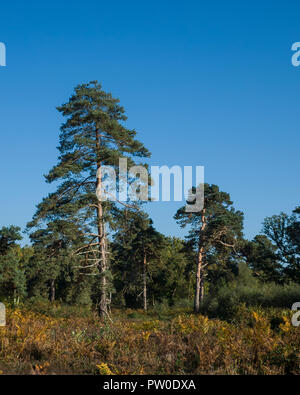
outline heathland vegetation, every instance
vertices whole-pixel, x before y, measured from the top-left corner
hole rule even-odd
[[[159,374],[165,373],[182,374],[224,373],[229,374],[299,374],[299,329],[291,325],[291,305],[300,300],[300,206],[290,215],[280,213],[264,220],[261,233],[248,241],[243,235],[243,213],[235,208],[229,194],[213,184],[204,184],[204,206],[200,211],[186,212],[184,206],[174,213],[174,225],[188,229],[186,239],[167,237],[156,230],[152,221],[143,209],[142,201],[122,202],[115,199],[101,199],[96,191],[102,190],[104,167],[111,166],[119,176],[119,157],[127,159],[129,166],[139,165],[150,157],[150,151],[136,138],[137,132],[125,127],[126,113],[117,100],[103,90],[98,82],[77,86],[68,102],[57,108],[65,119],[60,131],[58,163],[46,174],[46,181],[55,185],[56,190],[43,199],[26,229],[31,241],[30,246],[20,246],[21,229],[15,225],[0,228],[0,300],[7,305],[7,326],[0,329],[0,369],[2,373]],[[128,182],[136,182],[136,175],[130,174]]]

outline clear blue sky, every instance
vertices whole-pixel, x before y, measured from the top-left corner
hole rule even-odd
[[[260,231],[263,217],[284,211],[289,212],[300,203],[299,169],[300,69],[291,65],[291,44],[300,40],[300,3],[295,1],[148,1],[52,1],[50,2],[1,2],[0,40],[7,45],[7,68],[0,67],[0,128],[1,134],[0,157],[1,186],[0,201],[0,226],[12,224],[24,226],[34,212],[35,206],[52,188],[43,181],[43,176],[56,161],[59,129],[62,120],[55,107],[67,101],[75,85],[97,79],[103,84],[103,88],[119,98],[127,111],[128,126],[137,129],[140,138],[153,153],[151,163],[155,165],[205,165],[206,182],[217,184],[231,195],[236,207],[245,212],[245,235],[250,238]],[[180,203],[152,203],[149,211],[158,230],[168,234],[179,235],[183,234],[172,218]]]

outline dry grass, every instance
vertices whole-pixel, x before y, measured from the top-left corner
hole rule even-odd
[[[174,317],[167,320],[159,320],[139,312],[137,317],[131,311],[115,312],[114,323],[100,321],[96,315],[91,314],[87,317],[54,318],[48,315],[21,310],[13,310],[9,309],[7,313],[7,326],[0,329],[0,369],[2,374],[299,374],[300,329],[290,326],[290,317],[283,311],[277,314],[275,319],[262,311],[243,310],[237,324],[217,320],[211,320],[204,316],[177,312]]]

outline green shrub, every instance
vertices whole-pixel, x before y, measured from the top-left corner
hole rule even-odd
[[[239,274],[234,281],[224,284],[217,289],[213,289],[205,298],[202,308],[202,312],[212,317],[216,317],[227,320],[232,320],[237,313],[241,305],[249,307],[256,307],[279,308],[290,309],[294,302],[300,301],[300,284],[292,283],[281,285],[273,283],[263,283],[253,276],[250,270],[247,266],[242,264],[239,269]]]

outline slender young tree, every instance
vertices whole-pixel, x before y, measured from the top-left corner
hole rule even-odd
[[[122,278],[122,284],[123,292],[128,293],[134,292],[136,296],[143,295],[143,306],[144,310],[148,310],[148,281],[154,261],[159,260],[160,255],[160,251],[164,246],[164,237],[154,229],[152,221],[145,212],[141,211],[123,210],[119,212],[118,221],[118,230],[114,237],[114,252],[115,258],[118,262],[119,274]]]
[[[163,246],[164,239],[162,235],[153,228],[152,221],[149,221],[148,225],[141,229],[134,243],[134,249],[138,255],[142,256],[143,268],[142,274],[143,282],[143,309],[146,311],[148,308],[148,292],[147,284],[149,272],[149,265],[151,264],[151,260],[155,259],[159,259],[159,251]]]
[[[187,239],[192,248],[196,249],[197,255],[196,280],[195,285],[194,312],[200,312],[200,305],[204,297],[204,282],[207,275],[207,270],[212,261],[208,259],[210,254],[218,254],[223,255],[224,251],[229,251],[235,248],[237,241],[242,238],[243,218],[243,214],[232,207],[232,202],[228,193],[220,191],[218,186],[214,185],[204,184],[204,206],[202,210],[198,212],[189,213],[185,211],[185,206],[179,209],[174,217],[181,227],[190,226],[189,233]],[[192,188],[192,192],[196,193],[196,188]],[[195,203],[190,200],[189,204]],[[225,261],[222,256],[222,261]]]
[[[58,164],[54,166],[46,177],[47,182],[61,182],[55,193],[50,194],[38,207],[34,220],[35,226],[41,220],[53,220],[53,218],[61,218],[75,223],[81,230],[85,238],[85,244],[75,251],[82,256],[90,275],[98,275],[100,279],[100,290],[99,313],[102,318],[108,315],[108,294],[109,290],[108,277],[109,264],[108,253],[108,227],[112,220],[112,211],[118,200],[108,201],[103,194],[104,166],[113,166],[118,177],[119,157],[126,157],[129,168],[135,164],[133,157],[149,157],[150,153],[135,137],[137,131],[128,129],[123,125],[126,118],[124,108],[119,105],[119,100],[112,97],[112,95],[103,91],[100,84],[95,80],[87,84],[78,85],[68,102],[58,107],[58,111],[67,119],[61,128]],[[101,192],[96,195],[96,191]]]

